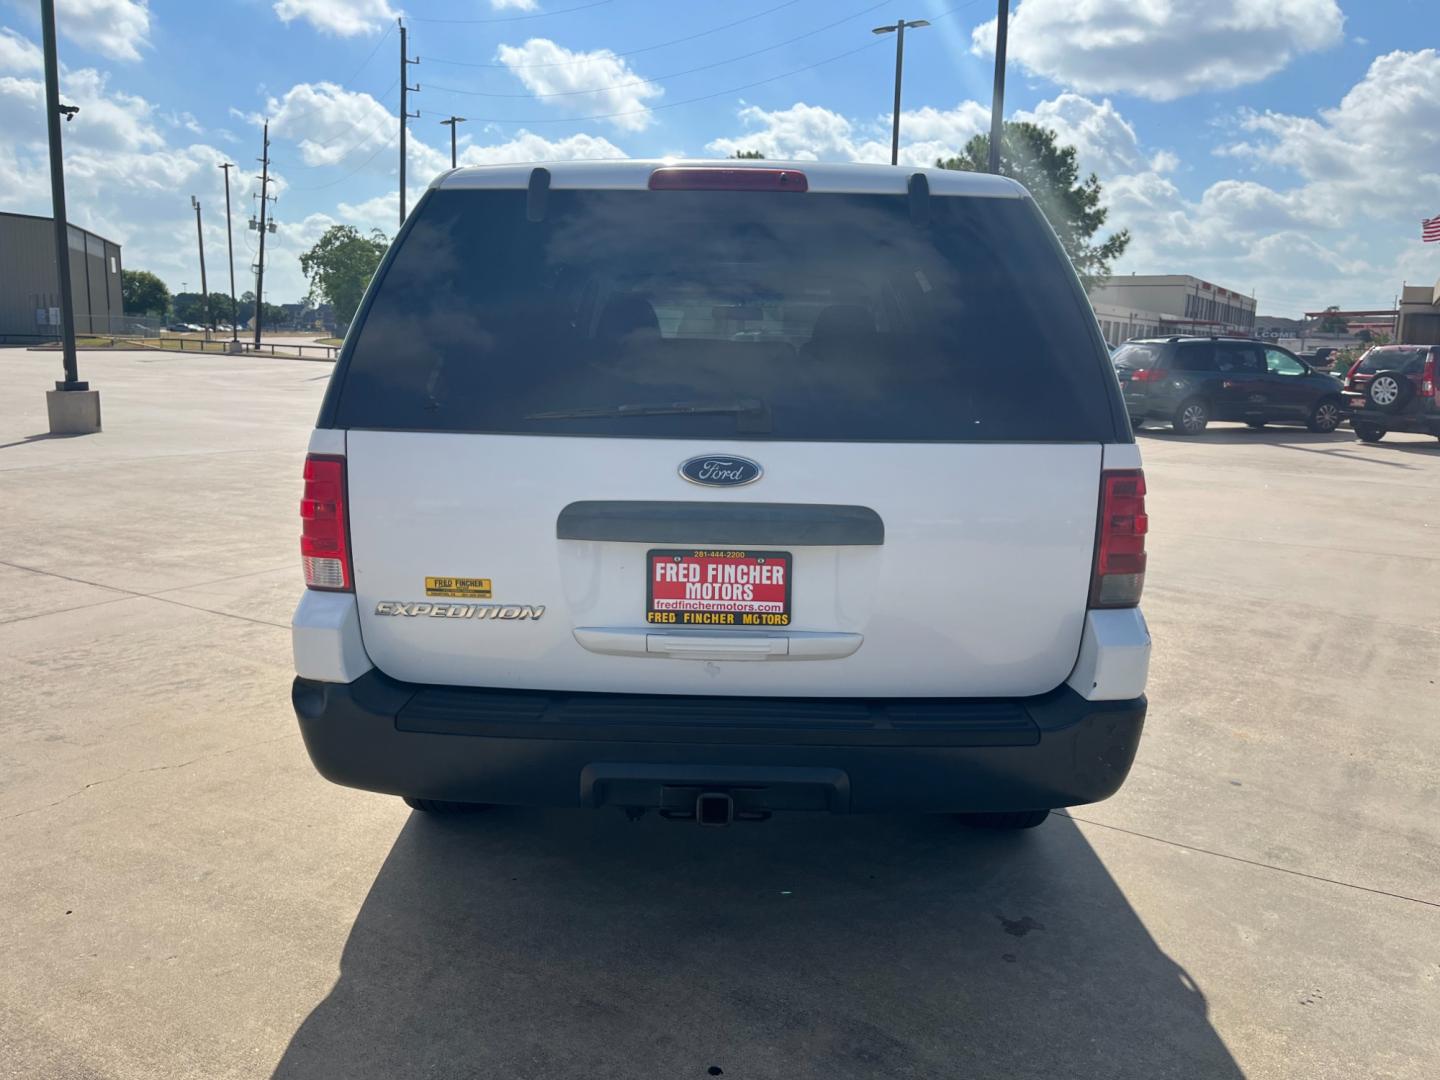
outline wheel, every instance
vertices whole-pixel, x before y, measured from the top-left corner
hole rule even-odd
[[[1342,408],[1340,402],[1333,398],[1322,398],[1316,403],[1307,421],[1307,427],[1311,432],[1320,433],[1329,433],[1334,431],[1340,423],[1343,417]]]
[[[445,814],[450,815],[471,813],[483,810],[488,808],[487,804],[457,802],[442,800],[416,798],[405,796],[403,801],[412,809],[431,814]]]
[[[1266,421],[1261,420],[1246,421],[1248,427],[1254,430],[1262,430],[1266,425]]]
[[[1175,432],[1180,435],[1193,436],[1202,433],[1208,424],[1209,418],[1208,407],[1203,400],[1193,398],[1182,402],[1175,412],[1172,422]]]
[[[1137,431],[1141,429],[1144,423],[1144,418],[1131,416],[1130,421],[1133,431]]]
[[[1027,811],[966,813],[956,815],[963,824],[978,828],[1007,830],[1031,829],[1041,825],[1049,816],[1050,810],[1025,810]]]
[[[1362,442],[1375,443],[1380,441],[1386,433],[1384,429],[1374,425],[1357,421],[1352,421],[1352,427],[1356,435]]]
[[[1380,410],[1388,412],[1396,411],[1403,407],[1414,392],[1414,388],[1409,379],[1401,372],[1383,371],[1376,374],[1366,389],[1366,395],[1373,406]]]

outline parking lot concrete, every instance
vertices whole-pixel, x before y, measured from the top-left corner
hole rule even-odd
[[[329,372],[326,365],[253,357],[84,353],[81,372],[103,395],[102,435],[48,438],[43,400],[59,358],[13,349],[0,352],[0,906],[0,1076],[58,1078],[656,1077],[1423,1078],[1440,1066],[1440,443],[1406,435],[1363,446],[1349,435],[1217,425],[1199,440],[1143,432],[1153,532],[1145,608],[1155,639],[1147,730],[1130,782],[1113,800],[1060,814],[1025,836],[971,832],[943,819],[794,817],[718,831],[597,812],[504,810],[448,822],[412,815],[398,799],[331,787],[310,769],[289,708],[289,615],[299,589],[295,509],[304,444]]]

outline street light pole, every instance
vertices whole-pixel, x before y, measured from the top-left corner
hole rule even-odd
[[[231,221],[231,206],[229,176],[229,170],[237,166],[232,163],[225,163],[218,166],[224,170],[226,207],[227,249],[229,264],[231,315],[229,322],[232,330],[232,341],[238,341],[238,306],[236,302],[233,253],[233,239]]]
[[[1001,147],[1003,136],[1003,105],[1008,31],[1009,0],[997,0],[996,52],[992,101],[991,132],[989,146],[988,171],[993,174],[1000,173]]]
[[[900,129],[904,36],[906,28],[919,28],[929,26],[928,20],[917,20],[907,21],[901,18],[896,24],[873,28],[872,33],[879,35],[896,32],[896,55],[892,131],[891,164],[895,166],[898,162],[898,150]]]
[[[206,322],[207,340],[209,331],[213,329],[213,318],[211,314],[208,296],[208,290],[203,245],[203,233],[201,221],[201,205],[197,197],[192,195],[191,201],[195,211],[197,232],[197,240],[201,277],[203,311]]]
[[[466,118],[452,115],[447,119],[440,122],[440,124],[450,127],[451,155],[451,165],[452,169],[456,167],[457,163],[456,142],[456,132],[458,123],[465,122]]]
[[[68,227],[65,196],[62,138],[60,124],[62,109],[59,98],[54,0],[41,0],[41,11],[46,89],[46,105],[52,197],[52,210],[56,264],[60,296],[62,357],[65,379],[56,383],[56,390],[86,390],[89,384],[79,382],[76,348],[72,286],[69,260]],[[64,113],[68,122],[75,110]]]

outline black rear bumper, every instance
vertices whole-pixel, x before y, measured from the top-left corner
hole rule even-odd
[[[373,670],[349,685],[296,679],[291,694],[305,743],[318,772],[336,784],[421,798],[534,806],[674,806],[707,791],[726,791],[742,810],[823,809],[840,812],[957,812],[1054,808],[1096,801],[1115,793],[1129,772],[1143,727],[1146,699],[1089,702],[1065,685],[1045,695],[1018,699],[817,699],[608,694],[435,687],[401,683]]]

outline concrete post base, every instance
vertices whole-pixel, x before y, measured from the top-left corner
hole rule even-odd
[[[236,340],[232,340],[226,343],[226,352],[229,354],[242,354],[244,350],[242,343]]]
[[[51,390],[46,393],[50,434],[74,434],[95,433],[102,430],[99,394],[97,390]]]

